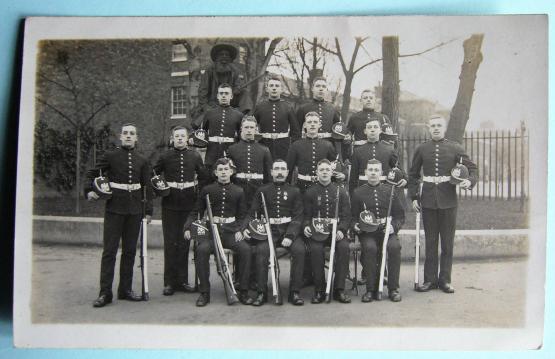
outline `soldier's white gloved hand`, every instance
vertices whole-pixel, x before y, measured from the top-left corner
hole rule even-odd
[[[245,229],[243,232],[243,236],[248,239],[250,239],[251,238],[249,229]]]
[[[87,200],[89,200],[90,201],[99,199],[99,196],[93,191],[91,191],[87,193]]]
[[[186,240],[190,240],[191,238],[191,234],[190,230],[186,230],[184,233],[184,237]]]
[[[235,241],[238,242],[243,240],[243,234],[239,231],[235,233]]]
[[[405,179],[401,179],[397,185],[396,183],[396,187],[402,188],[406,186],[407,184],[407,180]]]
[[[358,222],[354,224],[353,228],[356,233],[360,233],[361,232],[360,227]]]
[[[339,230],[337,231],[336,240],[342,240],[344,237],[344,235],[342,231]]]
[[[413,200],[412,202],[413,208],[416,212],[420,212],[421,210],[421,208],[418,202],[418,200]]]
[[[312,236],[312,232],[310,227],[308,226],[306,226],[303,231],[305,236],[308,238],[310,238]]]
[[[188,140],[188,144],[191,146],[195,145],[194,144],[194,139],[193,138],[189,138]]]
[[[282,242],[282,246],[287,248],[288,247],[292,244],[292,240],[286,237],[285,237]]]
[[[461,187],[459,188],[465,189],[469,189],[471,185],[471,184],[470,180],[466,179],[465,179],[461,181],[459,185]]]
[[[389,227],[389,235],[390,235],[394,233],[394,229],[392,225],[391,224],[391,223],[387,224],[386,223],[386,229],[385,227],[384,231],[387,230],[387,227]]]

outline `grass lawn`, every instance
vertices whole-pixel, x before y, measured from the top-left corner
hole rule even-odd
[[[524,207],[524,211],[520,213],[520,201],[516,200],[468,200],[460,200],[459,204],[457,224],[457,229],[517,229],[528,228],[528,207],[526,202]],[[74,216],[99,217],[103,216],[104,203],[102,201],[94,202],[89,202],[83,199],[81,201],[81,214],[75,214],[75,199],[68,197],[61,198],[36,198],[34,201],[34,214],[39,215]],[[407,206],[406,219],[404,229],[415,229],[415,213],[410,206]],[[159,198],[154,201],[154,219],[160,219],[161,211]]]

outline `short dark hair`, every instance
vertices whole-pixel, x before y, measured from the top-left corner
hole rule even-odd
[[[428,118],[428,122],[433,119],[444,119],[442,120],[446,121],[446,119],[443,115],[439,114],[433,114]]]
[[[286,164],[287,166],[287,162],[284,159],[279,158],[275,159],[272,163],[272,168],[274,164],[278,162],[282,162]]]
[[[374,92],[370,89],[365,89],[361,91],[361,98],[363,94],[369,92],[367,93],[372,93]]]
[[[243,124],[243,123],[248,122],[254,122],[258,127],[258,122],[254,115],[246,115],[242,118],[241,123],[241,128]]]
[[[309,117],[318,117],[321,121],[321,117],[319,113],[314,111],[309,111],[311,112],[306,113],[304,117],[305,119],[305,120]]]
[[[214,170],[216,169],[218,165],[228,165],[233,168],[234,167],[233,163],[231,159],[226,157],[222,157],[222,158],[217,159],[215,163],[214,164]]]
[[[219,89],[224,88],[228,88],[232,89],[232,86],[228,83],[223,83],[219,85],[218,88]]]
[[[173,127],[171,131],[172,135],[177,131],[180,130],[185,130],[188,135],[189,133],[189,132],[187,128],[183,126],[177,126]]]
[[[371,159],[367,161],[367,166],[369,165],[378,164],[383,167],[382,162],[376,159]]]
[[[281,78],[277,75],[276,74],[272,74],[268,76],[267,82],[271,81],[269,80],[279,81],[280,83],[282,82]]]
[[[122,124],[121,128],[122,126],[122,128],[128,126],[132,126],[136,128],[137,128],[136,124],[134,123],[128,122],[130,123],[126,123]]]
[[[320,160],[317,164],[316,168],[317,168],[321,167],[319,166],[323,164],[327,164],[331,166],[332,166],[332,164],[330,160],[326,159],[324,159]]]
[[[380,126],[381,129],[381,122],[379,118],[372,118],[370,119],[366,122],[365,127],[366,127],[368,123],[373,122],[378,122]]]
[[[314,86],[314,84],[318,81],[322,81],[326,82],[327,85],[327,80],[326,78],[322,76],[317,76],[319,77],[315,77],[312,82],[312,86]]]

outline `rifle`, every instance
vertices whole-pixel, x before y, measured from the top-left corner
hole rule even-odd
[[[209,196],[207,193],[206,198],[207,208],[213,241],[214,245],[214,249],[217,271],[219,275],[223,280],[224,288],[228,305],[231,305],[239,301],[233,284],[233,280],[223,248],[220,237],[217,225],[214,221]]]
[[[143,200],[142,198],[143,206],[143,215],[140,232],[140,240],[141,244],[140,257],[141,277],[142,281],[142,285],[141,292],[143,301],[149,301],[148,275],[147,261],[148,255],[147,257],[148,226],[148,222],[146,216],[146,185],[143,189]]]
[[[273,241],[267,208],[265,199],[264,194],[260,192],[264,213],[265,220],[264,221],[266,229],[269,246],[270,253],[269,264],[269,269],[271,278],[272,288],[272,292],[274,300],[274,304],[279,305],[283,305],[282,295],[280,285],[279,277],[280,273],[279,262],[276,256],[275,246]]]
[[[385,269],[387,254],[387,245],[390,233],[391,221],[391,210],[393,197],[394,195],[395,187],[393,184],[391,187],[391,191],[388,208],[386,224],[386,229],[383,242],[382,249],[382,256],[381,261],[379,282],[377,298],[378,300],[382,300],[383,288],[383,284],[385,273]]]
[[[334,220],[332,224],[332,238],[330,248],[330,254],[328,271],[328,275],[326,287],[326,301],[329,303],[331,300],[331,288],[334,269],[334,262],[336,241],[338,220],[339,212],[339,195],[340,189],[338,185],[336,194],[335,211]]]

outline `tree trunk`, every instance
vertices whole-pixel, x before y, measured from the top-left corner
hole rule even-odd
[[[81,185],[80,187],[81,181],[80,171],[81,155],[81,130],[78,126],[76,129],[76,171],[75,194],[76,198],[75,207],[76,214],[80,214],[80,201]]]
[[[399,39],[395,36],[382,37],[383,78],[382,97],[382,113],[387,115],[395,131],[399,130],[398,122],[399,116],[399,95],[400,91],[399,86],[399,69],[398,65],[399,49]]]
[[[353,78],[354,75],[346,75],[345,78],[345,84],[342,98],[343,98],[341,110],[341,119],[343,123],[347,123],[348,119],[348,115],[350,106],[351,98],[351,89]]]
[[[446,134],[446,138],[461,143],[469,117],[472,99],[477,72],[480,64],[483,58],[481,51],[481,47],[484,35],[482,34],[474,34],[463,42],[464,56],[464,60],[461,69],[459,88],[456,100],[451,112],[448,126]]]

